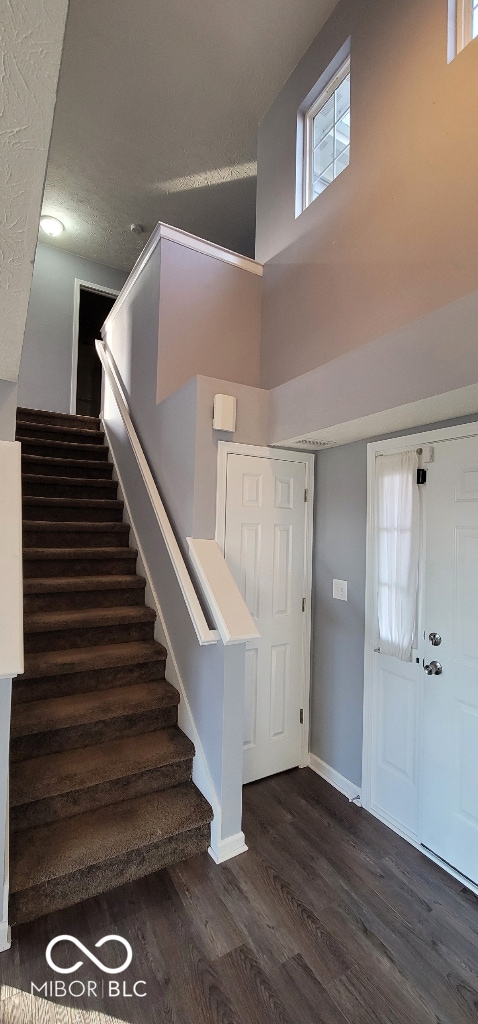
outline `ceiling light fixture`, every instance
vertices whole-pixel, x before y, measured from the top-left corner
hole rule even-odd
[[[50,236],[55,237],[60,235],[64,230],[64,225],[59,219],[49,216],[42,216],[40,220],[40,225],[44,232]]]

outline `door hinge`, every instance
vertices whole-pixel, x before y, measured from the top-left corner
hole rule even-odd
[[[308,489],[307,487],[304,491],[304,502],[307,502],[308,500]]]
[[[422,468],[418,468],[417,471],[417,485],[422,485],[426,484],[427,478],[427,470]]]
[[[300,724],[303,724],[304,722],[304,717],[303,708],[301,708],[300,711]]]
[[[302,612],[305,612],[306,603],[306,599],[304,596],[302,599]]]

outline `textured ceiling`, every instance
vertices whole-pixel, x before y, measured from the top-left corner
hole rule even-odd
[[[17,381],[32,275],[32,266],[50,133],[51,129],[68,0],[31,0],[27,3],[20,3],[15,0],[3,0],[0,6],[0,299],[1,318],[0,339],[0,380]]]
[[[255,169],[257,126],[280,89],[338,0],[70,0],[70,4],[43,206],[44,212],[58,216],[67,227],[63,235],[50,244],[128,271],[159,219],[248,255],[253,255],[255,216]],[[139,238],[130,232],[131,223],[143,223],[146,232]],[[49,240],[40,232],[42,243]]]

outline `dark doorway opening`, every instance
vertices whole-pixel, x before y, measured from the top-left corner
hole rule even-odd
[[[76,402],[76,413],[81,415],[98,416],[100,411],[101,403],[101,387],[102,379],[101,364],[95,348],[95,340],[101,337],[101,328],[115,301],[115,297],[91,291],[86,288],[80,287],[78,347]]]

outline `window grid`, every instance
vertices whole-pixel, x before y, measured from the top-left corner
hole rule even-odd
[[[350,59],[348,58],[329,84],[305,115],[304,151],[304,209],[349,165],[350,151]]]
[[[478,0],[456,0],[456,11],[457,15],[456,22],[456,52],[459,52],[472,40],[478,37]]]
[[[472,11],[471,22],[472,20],[471,29],[471,36],[474,40],[478,35],[478,0],[475,2],[473,0],[472,7]]]

